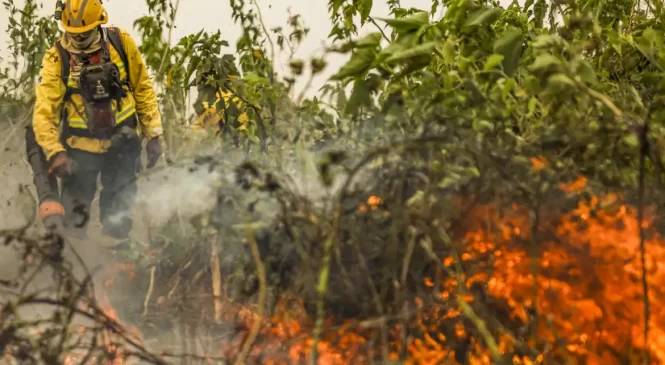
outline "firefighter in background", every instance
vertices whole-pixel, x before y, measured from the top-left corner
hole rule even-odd
[[[65,215],[65,227],[68,233],[83,238],[87,237],[86,231],[91,204],[97,189],[97,179],[101,174],[100,212],[103,234],[128,243],[133,220],[131,211],[137,190],[136,175],[140,169],[141,139],[146,139],[147,167],[153,168],[162,154],[161,136],[163,132],[156,96],[145,64],[135,42],[125,30],[101,26],[108,22],[108,16],[100,0],[67,0],[64,6],[59,0],[55,10],[65,31],[63,35],[44,55],[36,88],[36,97],[32,126],[36,140],[49,164],[49,172],[61,178],[61,197]]]
[[[227,116],[231,120],[236,119],[240,128],[248,122],[248,118],[246,113],[239,111],[242,106],[242,101],[235,97],[229,92],[222,91],[217,93],[213,103],[206,101],[198,100],[195,106],[196,116],[192,122],[190,127],[194,135],[199,136],[208,135],[207,131],[213,133],[217,133],[225,125]]]
[[[196,138],[201,138],[210,134],[216,134],[223,128],[241,128],[248,123],[248,116],[242,110],[243,105],[242,101],[229,90],[232,79],[239,76],[237,70],[234,65],[230,64],[228,60],[220,60],[223,64],[225,69],[229,70],[228,75],[226,76],[221,89],[216,86],[210,85],[207,81],[208,74],[200,74],[197,78],[196,82],[198,95],[194,104],[194,108],[196,115],[190,126],[191,134]],[[231,122],[228,125],[227,120]]]

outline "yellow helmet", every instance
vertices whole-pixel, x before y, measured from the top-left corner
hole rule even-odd
[[[61,22],[66,32],[73,33],[84,33],[93,29],[100,25],[108,23],[108,15],[101,3],[101,0],[67,0],[65,8],[62,14]]]

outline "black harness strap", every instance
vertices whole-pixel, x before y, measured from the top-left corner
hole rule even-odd
[[[61,109],[60,118],[62,126],[61,141],[62,145],[66,145],[66,139],[70,132],[66,107],[65,104],[70,98],[73,91],[68,85],[70,70],[70,63],[71,61],[69,52],[66,51],[59,40],[54,43],[60,56],[61,66],[61,79],[66,89],[60,108]]]
[[[64,84],[67,88],[67,91],[69,91],[68,82],[70,70],[70,63],[71,61],[69,52],[66,51],[59,40],[54,43],[59,53],[61,61],[61,78]]]
[[[127,55],[125,51],[123,43],[118,29],[114,27],[108,27],[106,33],[109,41],[118,53],[124,65],[127,77],[125,81],[131,92],[133,92],[133,89],[131,85],[129,63]]]

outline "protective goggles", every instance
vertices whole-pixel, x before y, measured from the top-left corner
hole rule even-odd
[[[84,41],[92,36],[97,30],[98,29],[94,29],[81,33],[72,33],[71,36],[75,41],[80,42]]]

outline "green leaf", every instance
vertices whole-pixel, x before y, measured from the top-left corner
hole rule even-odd
[[[556,87],[560,89],[568,89],[576,87],[576,82],[567,75],[560,73],[558,73],[553,75],[548,78],[548,85]]]
[[[662,37],[660,33],[652,28],[648,28],[643,31],[641,37],[639,38],[656,46],[661,46],[662,44]]]
[[[538,28],[542,28],[543,26],[543,20],[545,17],[550,4],[545,1],[546,0],[537,0],[537,1],[533,8],[535,26]]]
[[[361,19],[360,20],[362,25],[366,22],[369,17],[371,10],[373,6],[373,0],[358,0],[355,5],[360,15]]]
[[[353,53],[350,60],[343,66],[341,68],[338,73],[332,76],[330,80],[342,80],[348,77],[359,77],[369,70],[375,58],[376,54],[374,50],[370,48],[362,48]]]
[[[641,53],[652,62],[658,62],[659,53],[661,53],[663,49],[663,39],[661,35],[657,32],[651,28],[648,28],[643,31],[641,36],[636,40],[636,46]],[[660,62],[662,67],[663,67],[662,62]]]
[[[578,64],[576,70],[580,77],[583,82],[590,85],[597,83],[597,78],[595,72],[590,64],[586,60],[581,60]]]
[[[519,65],[521,59],[523,35],[522,30],[517,28],[509,28],[502,33],[502,34],[496,41],[494,45],[494,53],[503,55],[504,59],[502,64],[504,72],[507,76],[512,77]]]
[[[534,4],[534,0],[528,0],[524,3],[523,10],[525,12]]]
[[[465,72],[469,70],[471,64],[473,63],[474,59],[471,57],[465,57],[460,55],[457,60],[457,67],[458,67],[460,71]]]
[[[622,54],[622,45],[620,36],[618,32],[614,31],[609,31],[606,37],[608,41],[611,46],[617,53],[620,57]]]
[[[488,121],[486,120],[474,120],[472,124],[472,127],[474,131],[479,132],[483,132],[490,131],[494,130],[494,125]]]
[[[354,84],[353,90],[344,111],[345,115],[351,115],[356,113],[360,107],[364,105],[369,102],[370,98],[370,91],[367,84],[364,80],[356,80]]]
[[[468,18],[464,26],[467,27],[472,27],[479,26],[492,23],[498,19],[503,12],[503,9],[499,8],[486,8],[477,11],[471,14]]]
[[[372,47],[379,46],[382,38],[382,34],[379,32],[372,32],[374,33],[370,33],[356,42],[355,43],[356,47]]]
[[[549,48],[554,46],[559,47],[564,46],[564,41],[560,36],[551,34],[541,34],[536,37],[532,44],[532,47],[537,48]]]
[[[538,99],[534,97],[531,97],[529,100],[527,108],[528,111],[526,116],[530,118],[534,116],[536,109],[538,105]]]
[[[639,141],[637,137],[634,133],[630,133],[622,138],[623,142],[629,146],[630,147],[635,148],[639,147]]]
[[[381,50],[377,58],[381,60],[384,60],[394,54],[401,52],[410,47],[414,45],[415,35],[416,34],[413,33],[399,36],[397,40],[391,43],[386,47]]]
[[[442,51],[444,58],[445,62],[449,65],[454,65],[455,61],[456,54],[454,41],[450,38],[448,38],[444,43]]]
[[[395,53],[386,59],[386,63],[392,63],[400,61],[408,60],[417,57],[426,55],[431,56],[436,47],[437,42],[432,41],[410,48],[405,49],[401,51]]]
[[[345,106],[348,102],[347,96],[345,91],[343,88],[337,91],[336,106],[341,109],[341,108]]]
[[[448,175],[439,182],[438,187],[444,189],[452,187],[458,184],[462,177],[458,174],[453,172],[449,172]]]
[[[247,133],[246,136],[249,140],[257,144],[261,142],[260,141],[258,137],[253,133]]]
[[[422,190],[418,190],[415,194],[407,200],[406,205],[406,206],[411,207],[418,205],[419,205],[423,202],[426,195],[425,194]]]
[[[641,110],[645,111],[645,106],[639,93],[635,88],[633,85],[629,85],[628,90],[633,98],[633,100],[636,104],[636,107]]]
[[[420,11],[413,14],[407,17],[390,19],[391,18],[375,18],[378,20],[384,21],[389,25],[394,28],[397,33],[405,33],[410,32],[416,30],[425,25],[429,24],[429,12]]]
[[[333,46],[328,49],[331,52],[344,54],[349,52],[353,50],[357,47],[357,43],[356,43],[352,41],[348,41],[350,42],[345,42],[340,45]]]
[[[553,69],[558,69],[562,65],[562,61],[558,58],[550,54],[540,54],[534,61],[530,67],[533,72],[540,72]]]
[[[514,78],[507,78],[503,90],[503,96],[505,97],[511,92],[512,92],[516,85],[516,82]]]
[[[250,82],[263,85],[269,85],[270,81],[264,77],[260,76],[257,72],[251,72],[247,74],[246,74],[244,78],[244,80]]]
[[[408,60],[404,68],[397,74],[397,78],[405,76],[416,71],[421,70],[429,65],[432,59],[431,55],[421,55],[415,57]]]
[[[485,71],[489,71],[494,69],[498,67],[502,62],[504,58],[504,56],[500,54],[493,54],[488,57],[488,58],[485,64],[484,69]]]
[[[438,90],[434,95],[432,99],[427,102],[426,107],[428,108],[439,103],[443,102],[449,95],[449,93],[445,91],[442,90]]]
[[[480,176],[479,170],[475,167],[451,166],[451,169],[447,171],[447,176],[445,177],[439,182],[438,187],[443,188],[448,188],[455,187],[467,183],[470,179],[476,178]]]
[[[192,77],[196,71],[201,62],[201,58],[198,56],[192,56],[188,65],[184,81],[186,82],[184,83],[189,83]]]

